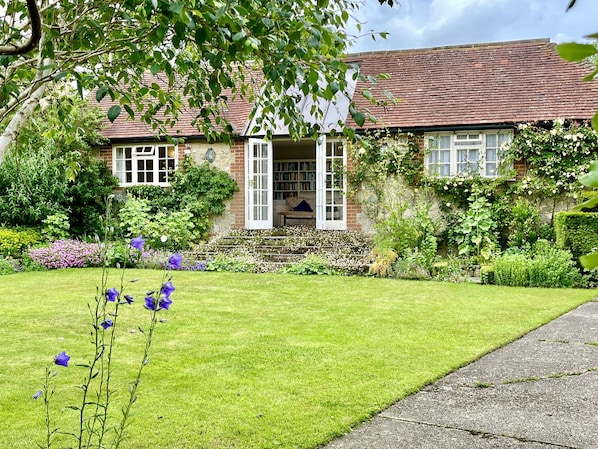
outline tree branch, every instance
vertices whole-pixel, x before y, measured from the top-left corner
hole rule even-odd
[[[28,12],[29,13],[31,28],[31,35],[28,41],[24,44],[19,46],[15,45],[10,45],[0,46],[0,55],[19,55],[27,53],[37,46],[41,38],[42,32],[42,27],[41,18],[35,0],[26,0]]]

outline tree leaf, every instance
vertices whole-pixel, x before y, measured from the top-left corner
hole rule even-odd
[[[591,270],[598,267],[598,252],[594,252],[587,255],[582,256],[579,258],[581,265],[585,268],[589,270]]]
[[[590,44],[568,43],[557,45],[556,49],[562,59],[572,62],[576,62],[581,61],[590,57],[598,53],[598,51],[595,46]]]
[[[598,188],[598,161],[591,162],[590,168],[588,173],[580,177],[579,180],[584,186],[592,188]]]
[[[576,212],[583,211],[583,209],[590,209],[598,205],[598,196],[588,200],[583,203],[576,206],[571,209]]]
[[[365,124],[366,119],[366,115],[362,112],[358,112],[356,111],[352,116],[353,120],[355,121],[357,125],[362,126]]]
[[[114,105],[109,108],[109,109],[107,113],[107,118],[112,122],[120,115],[122,108],[118,105]]]
[[[108,92],[110,90],[106,87],[104,86],[98,89],[96,93],[96,101],[99,102],[103,99]]]

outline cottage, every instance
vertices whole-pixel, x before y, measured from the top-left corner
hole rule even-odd
[[[365,74],[389,73],[391,78],[379,82],[372,93],[382,96],[385,89],[401,100],[396,106],[385,108],[366,105],[378,119],[378,124],[367,123],[364,128],[373,129],[381,124],[392,132],[409,132],[415,135],[420,148],[425,148],[425,169],[438,176],[453,176],[474,170],[482,176],[497,176],[501,145],[509,143],[520,123],[550,121],[560,118],[583,121],[591,119],[598,105],[598,84],[581,81],[588,71],[588,66],[562,61],[556,52],[554,44],[544,39],[357,54],[347,56]],[[339,166],[352,167],[343,141],[330,135],[335,129],[332,124],[318,140],[291,141],[285,126],[277,126],[270,141],[249,132],[253,127],[249,117],[253,106],[243,102],[234,102],[226,113],[238,134],[231,145],[207,142],[191,124],[195,115],[192,110],[180,117],[175,134],[186,142],[176,146],[155,138],[151,129],[143,124],[120,117],[105,128],[104,135],[111,140],[101,153],[123,186],[142,184],[168,185],[169,175],[185,154],[200,162],[205,160],[230,173],[240,186],[223,220],[217,224],[221,231],[230,228],[266,229],[298,220],[321,229],[363,230],[365,221],[358,204],[347,199],[346,188]],[[339,117],[349,121],[348,103],[339,102],[328,108],[325,123],[334,124]],[[368,101],[355,94],[357,104]],[[517,168],[520,172],[525,169],[523,160]],[[362,87],[358,81],[354,92],[359,92]]]

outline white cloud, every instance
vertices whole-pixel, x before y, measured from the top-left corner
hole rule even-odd
[[[567,0],[468,0],[399,0],[392,9],[385,5],[379,5],[378,0],[365,0],[364,6],[357,12],[365,30],[386,31],[390,33],[388,40],[359,39],[350,51],[362,51],[413,48],[547,37],[556,42],[575,40],[582,40],[585,35],[598,31],[598,2],[588,0],[579,2],[572,10],[566,13]]]

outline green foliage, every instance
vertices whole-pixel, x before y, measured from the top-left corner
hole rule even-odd
[[[569,251],[556,248],[545,240],[538,240],[529,252],[513,253],[507,253],[495,259],[493,263],[494,281],[498,285],[552,288],[567,288],[584,286],[584,282]]]
[[[439,223],[431,217],[430,212],[432,203],[427,191],[421,191],[417,190],[412,205],[401,199],[397,199],[391,208],[388,216],[377,225],[376,246],[393,249],[401,257],[411,249],[418,249],[428,261],[427,266],[431,265],[437,249],[437,243],[435,235],[439,228]]]
[[[101,218],[104,212],[106,199],[117,185],[117,180],[112,176],[105,163],[94,159],[92,146],[104,142],[99,135],[101,115],[98,109],[90,107],[83,101],[62,96],[54,99],[35,116],[23,130],[20,145],[9,152],[0,166],[0,222],[13,226],[42,227],[43,220],[52,215],[60,214],[69,216],[70,235],[78,236],[99,234],[102,230]],[[66,111],[61,109],[69,105]],[[70,123],[64,126],[63,121]]]
[[[471,256],[475,257],[479,263],[489,260],[497,247],[495,229],[496,231],[496,222],[492,215],[489,204],[485,197],[470,197],[471,203],[469,207],[461,217],[454,230],[454,237],[458,246],[459,255]]]
[[[168,211],[162,211],[152,214],[150,200],[130,198],[119,211],[120,225],[126,236],[130,238],[143,235],[148,245],[152,248],[156,249],[160,248],[176,250],[185,249],[192,243],[198,243],[202,237],[196,233],[192,213],[187,209]]]
[[[51,215],[42,220],[43,226],[42,230],[42,234],[47,241],[62,240],[69,238],[69,234],[70,224],[67,215],[62,213],[59,213]]]
[[[331,275],[336,274],[330,265],[330,261],[321,256],[313,254],[309,254],[301,261],[286,267],[281,270],[281,273],[287,274],[304,275]]]
[[[531,262],[527,255],[522,253],[512,254],[507,253],[496,258],[493,263],[494,281],[496,285],[519,286],[529,286],[529,277],[528,268]]]
[[[590,166],[588,173],[580,177],[580,182],[585,186],[589,188],[596,189],[598,188],[598,161],[594,161]],[[583,267],[589,270],[593,270],[598,267],[598,251],[596,251],[596,247],[593,247],[591,252],[580,257],[580,262]],[[575,208],[576,211],[592,208],[595,209],[598,204],[598,196],[594,190],[593,197],[589,198],[582,204]],[[593,126],[598,130],[598,122]]]
[[[135,203],[125,207],[121,214],[121,221],[129,236],[148,235],[153,242],[152,247],[156,247],[155,236],[165,235],[169,237],[173,235],[172,249],[182,249],[186,239],[188,245],[197,242],[206,237],[211,225],[210,216],[222,214],[225,210],[225,203],[238,189],[236,182],[225,172],[214,167],[207,163],[196,165],[191,158],[185,158],[179,170],[174,174],[169,187],[163,188],[156,186],[143,186],[127,187],[126,192],[134,199],[141,200],[141,203]],[[187,220],[186,227],[183,220]]]
[[[556,247],[570,251],[576,260],[581,256],[593,252],[598,246],[598,213],[566,212],[561,212],[555,215],[554,225],[556,237]]]
[[[231,198],[238,189],[236,182],[224,171],[205,163],[198,165],[190,158],[185,158],[179,171],[175,173],[171,182],[170,191],[174,201],[189,209],[195,217],[205,217],[211,215],[221,215],[225,209],[225,201]]]
[[[514,161],[525,160],[527,165],[527,175],[514,186],[513,192],[523,195],[532,195],[549,197],[563,193],[574,193],[579,191],[578,179],[581,174],[586,172],[592,160],[596,158],[598,146],[598,133],[589,126],[566,123],[562,120],[555,120],[551,128],[544,128],[527,124],[519,126],[519,131],[515,136],[508,153],[508,161]]]
[[[513,206],[511,210],[511,217],[509,229],[508,243],[510,247],[516,247],[523,248],[530,247],[539,238],[540,230],[540,215],[537,207],[533,205],[530,201],[524,198],[518,198]]]
[[[14,229],[0,228],[0,256],[18,258],[20,258],[25,250],[29,247],[39,244],[42,240],[39,232],[34,229]]]
[[[213,260],[207,262],[204,271],[227,272],[254,272],[255,268],[253,264],[237,258],[231,257],[224,255],[220,254],[215,256]]]
[[[289,86],[298,86],[306,97],[330,100],[349,91],[353,79],[347,72],[354,66],[344,60],[349,39],[344,31],[352,13],[360,4],[347,0],[319,3],[316,8],[311,2],[280,2],[272,0],[259,0],[251,3],[186,0],[173,2],[162,0],[107,3],[101,0],[78,1],[66,0],[60,2],[60,8],[44,8],[40,10],[44,31],[44,44],[25,55],[3,57],[2,70],[7,73],[0,85],[0,123],[4,122],[13,110],[13,99],[24,102],[43,83],[67,82],[74,85],[79,93],[95,92],[95,100],[110,99],[113,103],[107,114],[112,122],[122,113],[148,124],[159,134],[170,135],[179,114],[186,107],[199,111],[194,123],[208,139],[229,142],[235,131],[227,117],[227,102],[234,97],[252,101],[261,96],[260,113],[256,115],[256,129],[267,130],[268,137],[279,117],[289,128],[291,136],[319,135],[321,126],[307,122],[297,114],[297,104],[294,96],[288,95]],[[23,40],[21,27],[13,26],[26,16],[26,2],[13,2],[0,21],[2,29],[0,44]],[[368,110],[351,103],[349,113],[360,126],[370,117]],[[360,94],[369,102],[384,106],[394,100],[389,92],[384,99],[375,99],[369,89]],[[324,117],[321,103],[314,100],[313,116]],[[160,76],[160,83],[147,83],[147,73]],[[343,116],[340,124],[348,135],[354,136],[354,128],[345,125]],[[356,72],[358,77],[373,84],[377,79]],[[260,96],[263,85],[269,95]],[[36,89],[30,89],[34,78]]]
[[[0,276],[2,275],[6,275],[15,273],[15,272],[19,271],[19,266],[17,261],[11,258],[6,258],[2,256],[0,256]]]

